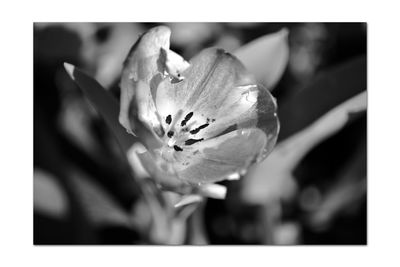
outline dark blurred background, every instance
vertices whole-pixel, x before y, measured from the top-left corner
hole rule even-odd
[[[34,244],[149,244],[148,234],[142,231],[150,218],[137,183],[129,174],[129,168],[109,130],[101,118],[67,75],[63,67],[65,61],[79,66],[94,77],[119,100],[118,82],[123,60],[139,34],[160,23],[34,23]],[[287,179],[253,178],[222,182],[228,187],[227,200],[209,199],[202,208],[203,215],[197,218],[204,226],[204,234],[209,244],[257,244],[280,245],[311,244],[367,244],[366,161],[366,110],[351,115],[343,128],[313,146],[289,172]],[[171,49],[189,59],[205,47],[217,46],[232,52],[250,41],[283,28],[289,28],[289,62],[282,78],[272,91],[278,102],[281,127],[278,144],[284,142],[316,121],[330,110],[345,101],[366,90],[366,77],[367,25],[363,23],[166,23],[172,30]],[[192,244],[196,234],[189,226],[184,244]],[[262,193],[251,191],[254,187],[261,188]]]

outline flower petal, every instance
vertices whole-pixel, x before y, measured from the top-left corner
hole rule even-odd
[[[235,57],[221,49],[210,48],[204,50],[191,61],[192,66],[183,73],[187,78],[187,82],[177,84],[176,89],[178,98],[184,102],[186,110],[209,111],[210,107],[220,109],[225,107],[230,104],[230,96],[238,93],[234,91],[235,87],[255,84],[255,79],[247,72],[242,64]]]
[[[161,185],[165,189],[174,191],[178,193],[187,194],[191,192],[192,188],[180,180],[174,175],[162,169],[161,166],[162,163],[158,162],[156,157],[153,157],[152,154],[147,151],[142,153],[136,153],[141,162],[143,166],[150,175],[151,177],[155,179],[157,183]]]
[[[184,79],[185,78],[181,75],[183,71],[184,71],[191,65],[179,55],[173,51],[171,50],[167,50],[169,51],[162,50],[163,52],[162,54],[165,56],[163,64],[165,65],[165,71],[173,78],[177,80],[175,81],[180,81]]]
[[[254,74],[258,81],[268,88],[270,90],[276,85],[283,73],[286,67],[289,57],[289,50],[287,38],[288,34],[288,29],[281,29],[279,32],[267,35],[257,39],[245,45],[233,53],[237,58],[242,61],[245,66],[250,72]]]
[[[162,169],[162,165],[147,151],[140,153],[136,152],[139,159],[141,163],[146,170],[150,175],[164,190],[171,191],[181,194],[186,195],[195,194],[211,198],[221,199],[225,198],[226,194],[226,189],[223,185],[205,184],[199,186],[196,184],[191,184],[186,181],[179,179],[176,173],[171,173]]]
[[[164,134],[163,130],[158,113],[157,113],[153,99],[151,90],[149,85],[141,80],[137,82],[132,81],[133,84],[135,84],[136,92],[134,100],[135,100],[135,103],[130,105],[130,108],[128,112],[130,116],[129,125],[139,138],[146,138],[150,136],[140,128],[146,127],[159,137],[162,137]],[[138,133],[143,132],[143,134]]]
[[[171,32],[166,26],[160,26],[151,29],[142,35],[136,42],[131,49],[124,63],[124,67],[120,84],[121,88],[120,109],[119,121],[128,131],[132,130],[130,126],[129,113],[130,105],[136,90],[136,82],[140,80],[149,83],[153,76],[161,71],[157,62],[160,56],[161,47],[162,48],[169,51],[169,40]]]
[[[191,65],[187,70],[183,72],[185,80],[176,84],[171,84],[166,80],[160,83],[156,95],[156,106],[162,118],[164,119],[169,116],[178,121],[190,112],[194,112],[192,120],[193,129],[205,124],[210,127],[205,127],[201,134],[200,138],[205,138],[212,137],[220,133],[233,124],[244,122],[252,120],[254,125],[257,118],[257,111],[256,113],[258,89],[256,82],[252,76],[248,74],[244,67],[235,57],[221,49],[212,48],[204,50],[197,56],[190,61]],[[249,122],[245,126],[250,126]],[[179,119],[175,117],[179,115]]]
[[[197,192],[204,196],[205,196],[216,199],[225,199],[227,192],[227,187],[219,184],[214,184],[210,183],[208,184],[204,184],[198,187]]]
[[[220,181],[225,179],[234,173],[244,172],[249,165],[257,161],[262,154],[267,141],[265,133],[261,130],[256,128],[250,129],[240,129],[218,137],[193,144],[190,150],[185,149],[181,152],[176,153],[182,153],[181,161],[174,164],[177,175],[181,180],[193,183],[207,183]]]
[[[280,129],[280,125],[278,117],[277,110],[278,109],[276,100],[268,90],[259,85],[259,93],[257,105],[257,120],[256,127],[260,129],[265,133],[267,138],[267,142],[266,146],[263,151],[262,158],[266,158],[272,151],[276,143]]]

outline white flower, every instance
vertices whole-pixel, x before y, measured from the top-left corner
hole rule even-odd
[[[154,179],[166,189],[182,192],[182,188],[196,188],[201,191],[201,186],[244,174],[250,165],[265,158],[271,151],[275,145],[279,129],[279,123],[276,111],[276,102],[268,90],[259,85],[255,79],[235,56],[221,49],[211,48],[202,51],[188,62],[169,49],[170,30],[163,25],[150,30],[142,35],[132,48],[125,62],[121,83],[121,98],[120,123],[130,132],[136,135],[148,150],[138,155],[144,167]]]

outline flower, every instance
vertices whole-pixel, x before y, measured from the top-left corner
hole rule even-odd
[[[221,49],[213,48],[205,49],[188,62],[169,48],[170,29],[164,26],[160,26],[151,29],[140,37],[131,50],[125,62],[120,85],[121,91],[120,123],[130,132],[140,139],[146,150],[138,155],[144,167],[155,180],[166,189],[187,193],[195,187],[198,192],[204,186],[233,177],[243,175],[252,164],[265,158],[271,151],[275,145],[279,129],[279,123],[276,111],[276,102],[268,90],[262,87],[235,56]]]

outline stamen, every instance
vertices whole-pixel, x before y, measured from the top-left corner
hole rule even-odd
[[[181,126],[185,126],[188,121],[190,120],[193,115],[193,112],[191,112],[187,114],[184,119],[181,123]]]
[[[167,119],[165,120],[168,125],[171,123],[172,119],[171,115],[169,115],[165,118]]]
[[[184,150],[180,147],[176,145],[174,145],[174,150],[177,151],[182,151]]]
[[[204,124],[195,129],[190,131],[191,134],[196,134],[201,130],[209,126],[209,124],[207,123],[205,124]]]
[[[203,138],[199,139],[189,139],[185,141],[185,145],[192,145],[193,144],[201,141],[205,139]]]
[[[225,134],[229,133],[238,129],[238,125],[236,124],[232,124],[234,125],[231,125],[221,132],[216,135],[215,137],[221,136]]]
[[[174,134],[174,132],[173,131],[169,131],[167,134],[167,135],[170,139]]]
[[[165,132],[162,126],[160,124],[159,127],[153,127],[154,132],[160,137],[164,136]]]

